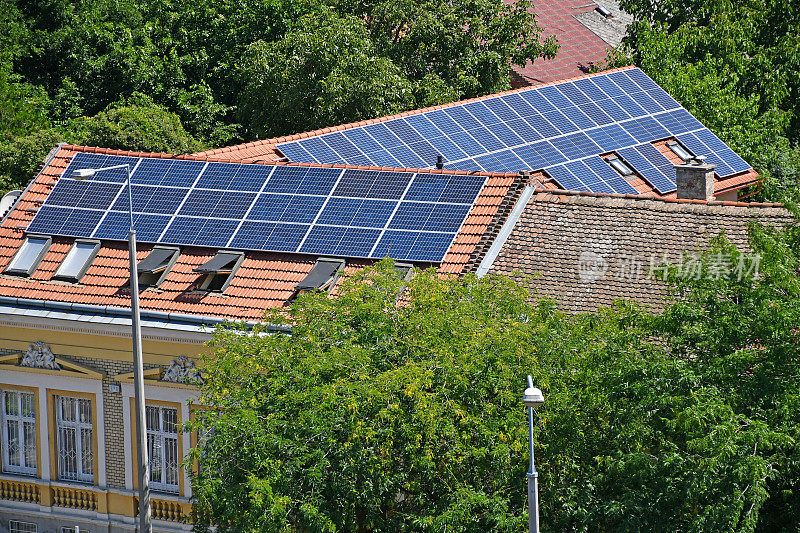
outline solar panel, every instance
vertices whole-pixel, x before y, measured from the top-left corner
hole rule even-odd
[[[134,226],[142,242],[369,258],[378,258],[390,253],[397,260],[441,262],[485,183],[485,176],[380,171],[293,166],[277,166],[129,158],[77,153],[28,228],[32,233],[115,240],[126,240],[130,222],[128,188],[115,171],[105,171],[81,182],[71,178],[74,169],[115,165],[125,161],[132,164]],[[409,122],[383,131],[412,139]],[[508,150],[509,163],[524,163]],[[350,140],[338,137],[331,145]],[[165,182],[184,186],[164,186]],[[138,183],[140,169],[143,183]]]
[[[565,162],[591,158],[601,154],[681,135],[686,147],[717,165],[717,173],[722,177],[749,170],[750,166],[685,110],[641,70],[634,68],[609,73],[454,105],[376,124],[350,129],[277,145],[293,161],[358,164],[363,160],[329,148],[343,135],[375,164],[434,167],[437,155],[443,155],[448,169],[510,172],[545,169]],[[664,189],[668,183],[648,166],[641,170],[631,163],[637,171],[645,172]],[[631,194],[632,187],[611,187]],[[670,170],[665,180],[674,182],[674,171]],[[311,156],[305,161],[302,149]]]

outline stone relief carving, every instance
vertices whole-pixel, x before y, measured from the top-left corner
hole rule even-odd
[[[202,384],[204,381],[198,369],[196,368],[195,363],[184,356],[181,356],[172,361],[170,365],[161,378],[162,381],[174,383]]]
[[[20,366],[35,368],[54,370],[61,370],[61,367],[56,360],[54,355],[48,346],[42,341],[37,341],[29,346],[27,350],[24,354],[20,362]]]

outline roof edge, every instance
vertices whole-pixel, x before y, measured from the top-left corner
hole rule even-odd
[[[413,115],[482,100],[526,91],[532,89],[561,84],[581,79],[637,68],[634,64],[626,66],[573,77],[551,82],[547,82],[521,88],[508,90],[476,97],[402,112],[390,115],[327,127],[309,131],[271,138],[199,152],[194,155],[210,156],[265,145],[274,145],[345,130]]]
[[[648,201],[669,204],[690,204],[715,206],[758,208],[785,208],[784,203],[772,202],[750,202],[707,200],[667,198],[656,196],[610,193],[597,193],[577,191],[573,191],[561,189],[541,189],[536,191],[532,198],[533,199],[539,198],[543,195],[562,196],[573,196],[602,199],[607,198],[640,201]]]
[[[233,161],[189,154],[182,154],[178,155],[165,153],[141,152],[80,145],[62,145],[61,149],[70,150],[78,152],[133,157],[145,157],[167,159],[176,159],[237,164],[259,164],[271,166],[292,166],[312,168],[330,168],[395,172],[482,176],[491,177],[516,177],[520,172],[506,172],[470,171],[446,169],[434,169],[403,167],[390,167],[332,164],[310,163],[282,161],[269,161],[255,162]]]

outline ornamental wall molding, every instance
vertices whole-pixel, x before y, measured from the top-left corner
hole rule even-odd
[[[202,385],[204,381],[199,370],[196,367],[195,363],[184,356],[180,356],[173,360],[162,376],[161,381],[172,383],[178,383]]]
[[[41,341],[36,341],[28,347],[27,351],[23,355],[20,361],[19,365],[25,367],[59,371],[62,367],[56,360],[55,356],[45,342]]]

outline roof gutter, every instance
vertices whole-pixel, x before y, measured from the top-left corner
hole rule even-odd
[[[131,317],[131,309],[127,307],[120,307],[85,304],[0,296],[0,304],[39,309],[43,309],[110,316]],[[256,321],[237,321],[218,317],[167,312],[151,310],[140,310],[140,317],[162,321],[204,326],[213,326],[239,323],[251,328],[264,324]],[[291,333],[293,329],[289,326],[283,326],[268,324],[266,329],[270,332],[276,332]]]
[[[536,184],[528,184],[522,192],[512,211],[506,221],[503,225],[488,251],[481,262],[476,273],[478,277],[482,277],[487,274],[506,242],[536,189]]]

